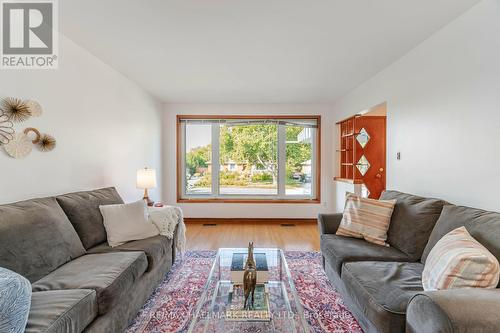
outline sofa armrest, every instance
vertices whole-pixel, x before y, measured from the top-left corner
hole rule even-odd
[[[341,222],[343,215],[344,214],[339,213],[337,214],[319,214],[318,219],[318,226],[320,234],[320,235],[325,234],[335,234]]]
[[[411,299],[407,308],[406,319],[407,322],[406,327],[406,333],[447,333],[468,332],[497,333],[500,326],[500,289],[481,289],[463,289],[447,290],[428,292],[423,292],[416,295]]]

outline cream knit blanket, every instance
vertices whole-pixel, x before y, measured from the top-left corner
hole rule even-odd
[[[174,241],[177,252],[182,259],[186,249],[186,227],[183,218],[182,210],[178,207],[172,206],[165,206],[163,207],[148,207],[149,217],[150,221],[157,227],[161,235],[165,236],[170,239],[174,239],[174,233],[176,226],[178,226],[177,237]]]

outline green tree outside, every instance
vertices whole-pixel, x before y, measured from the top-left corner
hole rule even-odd
[[[256,166],[260,169],[264,169],[272,178],[273,184],[277,184],[278,169],[277,162],[277,147],[278,127],[274,124],[257,125],[221,126],[220,133],[220,163],[222,164],[231,161],[249,168]],[[304,128],[298,126],[286,126],[286,164],[287,184],[293,183],[293,173],[301,171],[303,163],[311,159],[311,144],[299,142],[298,136]],[[211,158],[211,145],[195,148],[186,154],[186,167],[191,177],[201,168],[207,168]],[[264,182],[266,177],[249,177],[248,183]],[[226,179],[227,185],[231,185],[230,177],[220,177]],[[242,185],[241,179],[233,185]]]
[[[197,173],[200,168],[207,168],[208,164],[211,159],[211,145],[206,145],[208,146],[198,147],[193,149],[186,154],[186,167],[189,174],[190,179],[195,173]]]

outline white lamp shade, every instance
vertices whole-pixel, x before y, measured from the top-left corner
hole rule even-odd
[[[156,170],[154,169],[145,168],[137,171],[137,188],[144,189],[149,189],[154,188],[157,186],[156,179]]]

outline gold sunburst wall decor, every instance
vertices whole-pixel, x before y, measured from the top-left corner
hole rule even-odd
[[[51,151],[55,148],[57,143],[55,138],[53,136],[46,134],[42,134],[37,144],[38,148],[43,152],[47,152]]]
[[[9,97],[3,99],[0,106],[0,110],[8,117],[10,121],[15,122],[13,123],[23,122],[30,118],[31,116],[30,108],[28,104],[22,100],[18,98]]]

